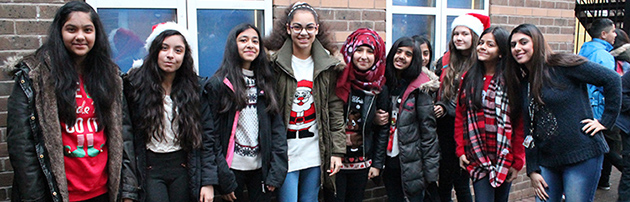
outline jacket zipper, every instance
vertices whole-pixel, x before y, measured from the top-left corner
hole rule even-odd
[[[369,123],[366,123],[367,119],[367,117],[371,111],[371,109],[374,104],[374,100],[376,96],[377,95],[373,95],[372,98],[371,102],[368,108],[366,118],[364,121],[362,129],[362,139],[364,148],[363,149],[363,156],[366,164],[367,162],[366,156],[365,149],[366,151],[365,136],[365,131],[366,125]]]

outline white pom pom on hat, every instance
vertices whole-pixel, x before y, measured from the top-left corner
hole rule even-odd
[[[145,48],[148,52],[151,45],[153,41],[158,35],[167,30],[173,30],[177,31],[183,36],[185,40],[189,43],[190,36],[188,30],[185,28],[174,22],[164,22],[166,23],[161,23],[153,26],[152,31],[152,32],[148,37],[145,44]]]
[[[477,36],[480,36],[483,31],[488,28],[490,27],[490,18],[487,16],[482,14],[472,13],[466,13],[468,14],[461,15],[454,19],[451,25],[451,32],[458,26],[463,26],[467,27],[477,34]]]

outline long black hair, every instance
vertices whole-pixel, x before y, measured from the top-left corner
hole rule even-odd
[[[557,66],[562,66],[567,67],[580,65],[588,61],[586,58],[574,54],[560,53],[554,53],[545,40],[543,35],[539,29],[534,25],[530,24],[522,24],[513,29],[508,39],[511,49],[514,45],[510,42],[514,34],[521,33],[531,37],[533,46],[533,51],[531,59],[528,63],[530,67],[528,69],[525,64],[519,64],[510,53],[505,62],[504,76],[508,93],[508,97],[511,110],[511,114],[516,115],[520,114],[522,110],[522,90],[528,90],[521,87],[521,82],[527,81],[531,84],[530,95],[537,104],[544,105],[542,98],[542,87],[545,85],[557,86],[562,85],[552,80],[551,73],[551,69]]]
[[[462,82],[461,94],[465,95],[463,100],[459,100],[460,104],[467,105],[472,102],[472,106],[466,106],[475,110],[482,109],[482,93],[484,82],[483,78],[484,78],[486,71],[486,67],[482,61],[477,61],[477,63],[467,72],[465,77]],[[498,48],[499,57],[495,69],[493,80],[498,80],[502,78],[503,66],[503,59],[506,58],[510,50],[508,40],[509,33],[503,28],[496,26],[494,26],[487,29],[481,34],[480,39],[486,34],[491,34],[494,36],[495,42]]]
[[[386,78],[386,85],[390,87],[390,90],[394,90],[394,88],[398,85],[400,80],[403,79],[408,82],[412,81],[418,77],[422,71],[422,59],[419,48],[411,37],[402,37],[395,41],[388,54],[386,60],[386,70],[385,74]],[[408,68],[402,70],[402,72],[394,67],[394,58],[399,47],[411,47],[413,51],[411,63],[410,63]]]
[[[429,62],[426,67],[428,69],[430,69],[431,63],[433,60],[434,55],[433,54],[433,49],[430,40],[424,36],[416,35],[412,36],[412,38],[413,39],[414,39],[416,45],[419,47],[423,44],[426,44],[430,55],[429,58]],[[422,55],[422,53],[419,54]],[[424,61],[423,62],[424,64]]]
[[[113,111],[112,105],[120,98],[121,87],[117,82],[119,69],[111,59],[110,54],[110,48],[105,31],[99,17],[91,6],[84,2],[78,1],[71,1],[58,9],[51,25],[48,30],[48,36],[46,41],[36,52],[36,56],[41,62],[50,63],[51,74],[55,89],[59,119],[62,122],[68,125],[74,125],[76,121],[76,90],[78,86],[80,76],[82,77],[87,91],[94,102],[95,112],[100,124],[99,130],[104,130],[111,126],[115,121],[105,117],[112,117]],[[94,26],[95,38],[94,44],[81,64],[75,64],[74,59],[66,48],[62,36],[62,28],[73,12],[79,12],[88,13]],[[81,68],[82,75],[80,75],[76,68]]]
[[[250,66],[254,73],[257,88],[265,92],[265,98],[267,102],[267,106],[266,110],[269,112],[279,112],[278,102],[272,85],[273,77],[272,71],[265,50],[260,32],[256,27],[250,24],[240,24],[232,29],[229,34],[226,44],[223,61],[220,67],[217,71],[214,76],[221,80],[227,77],[233,86],[233,91],[228,89],[229,95],[221,97],[221,106],[219,112],[222,113],[226,112],[232,108],[239,110],[243,109],[247,103],[246,85],[243,79],[244,76],[241,69],[242,62],[243,60],[239,54],[237,42],[237,36],[246,30],[251,28],[255,30],[259,39],[259,50],[258,55],[252,62]]]
[[[177,124],[176,139],[180,146],[187,151],[194,148],[199,148],[201,144],[200,103],[200,93],[199,79],[194,70],[194,64],[190,47],[186,39],[180,32],[173,30],[166,30],[159,34],[151,43],[148,54],[145,58],[142,67],[131,69],[129,75],[129,80],[132,84],[134,89],[130,92],[130,106],[138,112],[134,115],[137,127],[138,135],[145,135],[146,142],[154,138],[160,141],[164,139],[164,99],[165,91],[161,85],[165,77],[164,71],[159,67],[157,62],[162,46],[163,41],[168,37],[177,35],[182,37],[186,49],[181,67],[175,73],[176,75],[173,81],[172,88],[170,96],[173,101],[173,109],[174,117],[172,121]]]

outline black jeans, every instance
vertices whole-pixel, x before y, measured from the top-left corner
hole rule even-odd
[[[621,142],[622,144],[622,139],[620,133],[620,129],[617,127],[612,127],[612,129],[603,131],[606,141],[610,149],[610,151],[604,155],[604,161],[602,165],[602,169],[601,176],[599,182],[599,186],[608,186],[609,182],[610,175],[612,170],[612,166],[615,166],[619,171],[623,170],[623,161],[622,157],[620,153],[622,149]]]
[[[618,202],[630,202],[630,134],[622,132],[621,131],[623,150],[622,152],[623,156],[623,163],[624,163],[621,177],[618,189]]]
[[[389,202],[397,202],[408,201],[404,199],[407,198],[409,202],[423,202],[424,194],[424,190],[418,194],[413,196],[406,196],[406,195],[402,186],[401,169],[400,164],[400,160],[397,155],[397,157],[393,157],[386,156],[385,167],[382,178],[385,186]]]
[[[80,202],[109,202],[109,195],[110,194],[106,193],[99,196],[95,197],[94,198],[82,201]]]
[[[190,201],[189,182],[189,178],[187,168],[186,169],[187,156],[186,152],[182,150],[169,153],[155,153],[147,149],[147,170],[146,189],[147,201],[156,202],[183,201]]]
[[[262,169],[256,169],[258,170],[245,171],[231,170],[235,175],[238,186],[234,192],[237,199],[236,201],[246,201],[267,202],[271,200],[271,192],[264,187],[263,186]],[[244,191],[246,187],[248,195],[248,201],[244,196]]]
[[[466,170],[459,167],[459,165],[452,162],[444,163],[446,161],[440,161],[438,189],[441,201],[444,202],[452,202],[451,195],[452,189],[454,188],[456,192],[456,197],[458,202],[471,202],[473,201],[470,189],[470,179],[469,175]]]
[[[366,185],[368,180],[368,176],[369,168],[358,170],[342,170],[336,174],[335,180],[337,195],[335,196],[333,191],[326,188],[324,190],[324,195],[325,201],[330,202],[359,202],[363,201],[364,194]]]

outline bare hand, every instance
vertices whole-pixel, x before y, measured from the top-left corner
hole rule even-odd
[[[376,112],[374,119],[374,123],[380,126],[386,125],[388,121],[389,117],[389,113],[381,109],[378,109]]]
[[[276,187],[270,185],[266,185],[267,190],[271,191],[271,192],[275,191]]]
[[[444,116],[444,108],[440,105],[434,105],[434,112],[436,117],[439,118],[443,116]]]
[[[543,178],[541,174],[535,172],[530,174],[531,186],[534,188],[536,196],[540,199],[544,201],[548,199],[549,197],[545,190],[548,186],[544,179]]]
[[[122,202],[133,202],[133,200],[131,199],[126,198],[122,200],[124,201]]]
[[[208,186],[203,186],[200,191],[200,195],[199,202],[212,202],[214,197],[214,190],[212,185],[206,185]]]
[[[511,182],[517,178],[518,177],[518,173],[519,171],[514,168],[510,167],[509,172],[508,170],[508,175],[507,175],[508,177],[505,182]]]
[[[329,176],[332,176],[339,172],[341,168],[342,164],[342,158],[340,157],[333,156],[331,157],[330,168],[330,172]]]
[[[226,194],[221,196],[224,201],[233,201],[237,199],[234,192],[230,192],[232,193]]]
[[[470,163],[467,159],[466,156],[467,155],[463,155],[459,157],[459,163],[461,168],[465,170],[467,170],[466,166]]]
[[[605,127],[599,123],[597,119],[585,119],[580,122],[586,124],[582,129],[585,133],[589,134],[589,132],[591,136],[594,136],[598,132],[606,129],[606,127]]]
[[[380,174],[380,169],[374,167],[370,167],[368,175],[368,179],[373,179],[371,178],[378,177]]]

